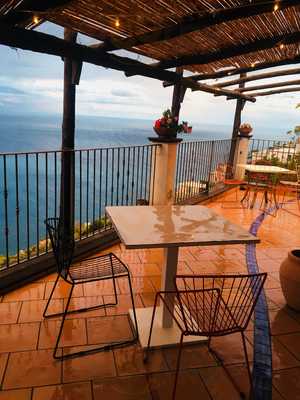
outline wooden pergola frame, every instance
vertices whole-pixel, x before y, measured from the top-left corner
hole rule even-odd
[[[209,28],[216,28],[222,24],[237,21],[242,21],[275,11],[279,8],[283,11],[300,5],[300,0],[280,0],[252,3],[232,8],[227,8],[191,15],[180,19],[171,25],[140,34],[122,38],[112,34],[101,43],[88,46],[76,43],[76,35],[66,24],[64,40],[44,33],[30,30],[47,20],[47,16],[55,15],[55,11],[72,4],[72,0],[24,0],[17,3],[16,7],[0,17],[0,44],[46,54],[62,57],[64,61],[64,105],[62,139],[62,149],[69,150],[74,149],[75,113],[75,102],[76,92],[75,85],[79,83],[82,64],[84,62],[124,72],[126,76],[139,75],[163,81],[164,87],[174,85],[172,104],[172,112],[178,116],[186,89],[189,88],[193,91],[202,91],[237,100],[232,137],[236,139],[241,119],[241,113],[246,101],[255,102],[255,97],[300,90],[300,80],[245,87],[246,82],[286,75],[299,74],[300,68],[283,71],[275,71],[254,75],[245,75],[249,72],[280,66],[300,63],[300,54],[286,55],[282,51],[282,56],[275,60],[271,58],[246,66],[237,66],[213,72],[183,76],[184,68],[193,65],[201,66],[240,56],[251,56],[262,51],[300,43],[300,30],[277,34],[270,33],[264,37],[241,43],[236,43],[208,51],[165,58],[151,64],[115,54],[109,52],[116,50],[125,49],[138,54],[146,54],[139,47],[166,42],[175,38],[179,39],[192,32],[201,32]],[[74,160],[67,151],[63,157],[62,179],[61,214],[64,218],[67,231],[71,229],[74,217],[73,209],[74,199]],[[204,80],[222,78],[240,74],[238,79],[215,84],[199,83]],[[229,155],[232,161],[235,149],[235,140]],[[236,89],[227,89],[227,86],[239,85]],[[277,88],[270,91],[260,91],[268,88]],[[175,72],[167,69],[177,67]],[[38,21],[33,17],[38,15]]]

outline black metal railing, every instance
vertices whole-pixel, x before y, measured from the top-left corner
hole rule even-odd
[[[190,198],[195,197],[204,193],[214,190],[218,185],[222,184],[229,159],[232,140],[227,138],[226,140],[209,140],[193,142],[184,142],[179,144],[177,156],[177,165],[175,187],[175,203],[183,202]]]
[[[1,223],[0,250],[0,269],[4,269],[47,253],[50,249],[50,243],[44,224],[46,217],[59,217],[61,163],[62,151],[44,151],[42,152],[12,153],[0,154],[0,219]],[[105,214],[105,207],[109,205],[122,205],[151,204],[155,178],[155,167],[158,145],[133,146],[75,150],[75,240],[81,240],[111,228]],[[196,141],[180,143],[178,149],[175,188],[175,203],[183,202],[204,192],[209,192],[222,183],[231,148],[231,140]]]
[[[0,217],[1,225],[0,248],[0,270],[48,252],[50,245],[44,223],[45,218],[59,216],[61,160],[62,151],[45,151],[41,152],[13,153],[0,154]],[[110,205],[132,205],[149,202],[153,190],[154,178],[151,174],[154,169],[153,164],[156,160],[157,145],[136,146],[75,150],[75,239],[80,240],[111,228],[105,216],[105,206]]]
[[[290,169],[295,169],[296,165],[300,161],[299,156],[296,152],[296,145],[294,141],[282,140],[278,141],[274,140],[256,139],[251,139],[250,141],[248,157],[248,163],[270,162],[271,164]]]

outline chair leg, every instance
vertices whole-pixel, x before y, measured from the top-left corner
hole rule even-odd
[[[134,336],[134,340],[137,341],[139,337],[138,329],[138,325],[137,320],[135,306],[134,302],[134,298],[131,281],[130,276],[128,273],[128,283],[130,291],[131,299],[133,309],[134,323],[135,325],[134,330],[135,328]]]
[[[179,371],[181,358],[182,351],[183,337],[184,336],[182,332],[181,335],[180,339],[179,348],[177,358],[177,362],[175,376],[174,385],[173,387],[172,400],[175,400],[176,396],[176,392],[178,380]]]
[[[75,314],[84,312],[91,311],[102,308],[112,307],[117,305],[118,303],[117,291],[115,281],[115,277],[113,280],[114,286],[113,284],[114,291],[114,295],[115,301],[110,303],[100,304],[93,306],[80,308],[69,311],[67,311],[67,315],[71,314]],[[56,287],[57,283],[59,279],[59,274],[52,289],[43,314],[43,317],[46,318],[60,317],[64,315],[65,311],[59,313],[47,314],[46,315],[51,299]],[[70,281],[69,284],[71,284]]]
[[[57,355],[59,344],[63,330],[64,323],[67,315],[73,312],[77,312],[86,311],[99,308],[103,306],[95,306],[84,309],[68,311],[73,291],[75,284],[73,284],[67,301],[66,307],[62,315],[62,319],[54,351],[53,358],[63,360],[69,358],[73,358],[85,355],[96,353],[102,351],[106,351],[110,350],[114,348],[121,347],[136,343],[138,339],[138,328],[133,295],[132,287],[130,279],[130,275],[128,273],[128,280],[130,291],[133,309],[135,326],[135,331],[132,338],[120,341],[105,344],[100,346],[96,346],[89,349],[67,354]],[[117,296],[116,285],[114,285],[114,294],[117,302]],[[106,306],[107,304],[103,305]]]
[[[249,379],[250,387],[250,394],[249,398],[251,398],[252,394],[252,377],[250,367],[248,355],[246,343],[244,333],[242,330],[241,334],[242,338],[243,346],[245,357],[247,368],[248,375]]]
[[[257,190],[255,190],[253,194],[253,197],[250,205],[250,209],[254,209],[253,208],[256,201],[257,195]]]
[[[57,355],[57,351],[61,337],[63,330],[64,323],[66,318],[69,305],[71,300],[72,294],[74,288],[74,284],[73,283],[68,297],[68,298],[65,310],[64,311],[62,319],[60,326],[59,333],[56,342],[53,354],[53,357],[56,359],[63,359],[63,354],[60,356]]]
[[[150,347],[152,334],[155,317],[156,310],[157,306],[158,298],[158,294],[157,292],[155,299],[152,316],[150,325],[150,329],[149,334],[147,346],[144,352],[144,356],[143,361],[147,363],[149,350]]]
[[[48,307],[52,299],[53,294],[55,290],[57,284],[60,276],[61,275],[57,274],[57,277],[54,284],[49,297],[45,308],[43,314],[43,318],[48,318],[50,317],[62,315],[63,313],[47,314]]]

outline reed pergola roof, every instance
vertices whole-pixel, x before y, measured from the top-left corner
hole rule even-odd
[[[27,0],[0,0],[0,15],[4,22],[24,27],[31,28],[45,20],[67,27],[104,42],[103,50],[112,50],[116,48],[126,48],[160,61],[159,65],[169,67],[180,65],[191,71],[201,73],[210,73],[225,67],[244,67],[265,62],[275,62],[287,57],[292,58],[299,55],[300,7],[298,1],[263,2],[238,0],[194,0],[169,1],[161,0],[115,0],[111,1],[77,0],[70,1],[62,0],[45,1]],[[231,54],[223,52],[231,48]],[[278,10],[274,11],[275,2],[278,6]],[[279,46],[286,41],[283,49]]]
[[[158,71],[158,80],[164,74],[160,72],[173,67],[181,67],[198,75],[193,77],[194,81],[220,76],[244,72],[280,65],[296,63],[300,61],[300,0],[251,1],[247,0],[151,0],[78,0],[0,0],[0,22],[7,27],[33,29],[46,20],[86,35],[99,41],[92,46],[104,60],[109,59],[113,50],[125,49],[156,60],[146,68],[153,67],[152,71]],[[124,68],[126,75],[134,75],[135,71]],[[137,74],[141,70],[137,67]]]

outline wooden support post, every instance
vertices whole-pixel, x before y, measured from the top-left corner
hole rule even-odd
[[[62,151],[61,164],[61,186],[60,209],[60,217],[64,227],[64,231],[66,235],[72,235],[74,227],[75,190],[75,154],[74,156],[75,121],[76,86],[74,82],[74,61],[71,59],[66,57],[64,60],[64,87],[63,110],[62,135],[62,143],[61,147]],[[76,43],[77,33],[65,28],[64,35],[64,39],[69,42]]]
[[[172,115],[175,116],[179,117],[180,110],[181,106],[181,104],[183,101],[186,89],[186,86],[182,85],[182,84],[179,80],[174,86],[173,90],[172,105],[171,112],[172,110]],[[176,69],[176,73],[178,73],[182,78],[183,74],[183,68],[181,67],[177,67]]]
[[[235,113],[233,127],[232,135],[232,139],[229,158],[229,163],[232,167],[233,166],[236,149],[237,145],[237,141],[239,132],[239,128],[241,123],[241,114],[245,104],[245,101],[241,99],[237,99]],[[246,83],[242,82],[238,85],[240,89],[245,87],[245,84]],[[246,73],[242,73],[244,74],[240,74],[240,78],[242,78],[246,77]]]

